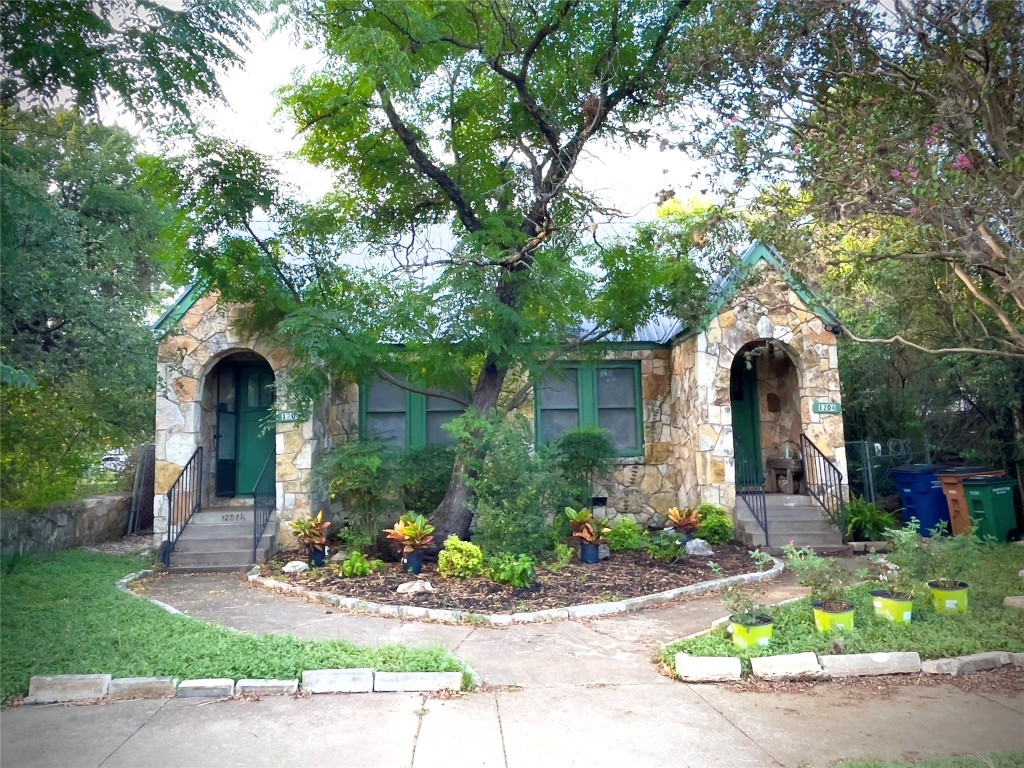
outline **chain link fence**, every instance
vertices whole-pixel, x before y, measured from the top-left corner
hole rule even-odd
[[[876,503],[879,498],[897,494],[897,488],[890,475],[892,468],[910,464],[931,464],[931,452],[926,440],[922,438],[894,438],[884,441],[876,441],[870,438],[863,441],[850,441],[846,442],[850,492],[852,496],[863,497],[867,502]]]

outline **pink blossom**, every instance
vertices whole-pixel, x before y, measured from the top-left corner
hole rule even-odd
[[[973,167],[972,161],[965,152],[960,152],[950,167],[955,170],[971,170]]]
[[[900,170],[894,168],[891,172],[892,178],[897,181],[902,181],[902,174]]]
[[[795,154],[799,154],[801,153],[803,149],[803,145],[800,143],[798,143],[793,146],[793,150]]]
[[[936,139],[930,135],[925,141],[925,145],[928,147],[934,147],[937,143]]]
[[[937,124],[933,124],[931,128],[931,130],[932,134],[937,135],[941,130],[941,125]]]
[[[916,181],[919,177],[919,173],[917,170],[913,161],[908,163],[906,170],[907,174],[912,181]]]
[[[908,211],[909,216],[914,216],[918,213],[918,209],[919,210],[917,206],[912,206]]]

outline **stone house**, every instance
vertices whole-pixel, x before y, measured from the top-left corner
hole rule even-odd
[[[629,338],[608,343],[603,359],[565,363],[553,376],[537,384],[525,408],[533,412],[538,440],[549,440],[571,426],[595,424],[609,430],[621,458],[594,500],[610,520],[630,515],[643,525],[659,525],[669,507],[714,502],[731,510],[742,526],[745,508],[736,502],[751,486],[771,492],[800,490],[801,472],[774,471],[785,450],[813,450],[836,469],[840,493],[845,493],[846,464],[836,342],[837,319],[791,274],[784,260],[769,247],[754,243],[737,269],[720,283],[713,319],[702,329],[686,329],[676,320],[659,319]],[[287,376],[292,353],[272,338],[245,334],[237,323],[246,308],[221,305],[215,295],[194,284],[156,325],[159,391],[156,410],[156,537],[162,541],[168,526],[169,492],[199,448],[205,456],[194,494],[197,508],[246,507],[260,476],[271,486],[279,524],[325,507],[326,499],[313,470],[335,444],[367,433],[393,438],[398,445],[417,446],[445,439],[440,426],[458,413],[449,401],[407,393],[383,381],[364,387],[342,382],[318,403],[306,421],[274,405],[274,386]],[[808,477],[803,489],[815,490],[814,477]]]

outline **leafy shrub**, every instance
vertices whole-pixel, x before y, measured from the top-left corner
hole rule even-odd
[[[521,416],[510,422],[480,419],[470,413],[452,423],[450,429],[468,448],[468,474],[466,482],[475,495],[472,502],[477,529],[473,540],[487,552],[537,555],[549,546],[547,519],[563,483],[548,463],[534,455],[528,422]]]
[[[647,546],[647,550],[653,560],[663,563],[672,563],[685,557],[684,541],[677,533],[670,531],[663,531],[650,538]]]
[[[447,578],[468,578],[482,574],[484,563],[483,553],[480,547],[470,542],[462,541],[458,536],[453,534],[447,538],[443,547],[438,556],[438,570],[441,575]]]
[[[410,450],[396,454],[394,467],[400,500],[399,505],[402,509],[428,516],[437,508],[443,498],[449,484],[455,459],[455,448],[451,446],[429,446]]]
[[[517,588],[527,588],[531,586],[536,574],[536,561],[533,557],[523,554],[517,556],[507,553],[503,553],[489,559],[488,570],[491,579],[496,582],[510,585]]]
[[[554,554],[552,558],[545,562],[543,567],[551,573],[557,573],[564,569],[572,560],[575,554],[575,550],[563,542],[559,541],[554,546]]]
[[[734,538],[734,526],[728,511],[724,507],[708,502],[699,505],[698,512],[700,516],[700,522],[695,535],[711,544],[724,545],[732,542]]]
[[[612,551],[638,551],[646,549],[650,537],[646,529],[639,525],[633,517],[625,517],[612,527],[611,531],[606,537],[609,546]]]
[[[375,439],[362,439],[340,444],[327,457],[320,472],[332,499],[341,499],[346,507],[348,532],[344,536],[352,546],[368,547],[376,541],[380,531],[386,522],[395,494],[394,454],[388,450],[382,441]]]
[[[372,573],[384,570],[388,566],[380,560],[368,560],[361,552],[352,552],[341,565],[341,575],[345,578],[365,577]]]
[[[881,541],[888,531],[897,527],[897,523],[894,517],[876,505],[869,502],[860,497],[853,497],[847,505],[845,516],[847,535],[849,539],[861,541]]]
[[[616,454],[614,446],[605,430],[597,427],[583,427],[567,431],[549,447],[551,461],[567,485],[567,489],[577,507],[591,506],[592,490],[598,478],[610,471]]]

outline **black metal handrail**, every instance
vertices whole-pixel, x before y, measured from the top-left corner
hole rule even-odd
[[[805,435],[801,435],[800,441],[804,467],[804,484],[807,492],[821,505],[832,524],[836,527],[845,542],[847,535],[845,513],[845,503],[842,492],[843,475],[833,461],[828,457]]]
[[[253,523],[253,563],[257,562],[256,558],[259,544],[269,520],[276,507],[275,474],[273,470],[275,466],[275,455],[273,451],[267,458],[253,489],[254,508]]]
[[[760,469],[750,458],[750,451],[739,441],[734,438],[734,449],[736,460],[736,488],[737,496],[741,498],[764,533],[765,537],[765,547],[769,546],[769,536],[767,514],[767,505],[764,486],[764,476]]]
[[[163,561],[165,566],[169,566],[171,554],[181,534],[193,516],[201,507],[202,466],[203,462],[203,449],[201,445],[196,450],[167,494],[168,502],[168,516],[166,542],[163,552]]]

